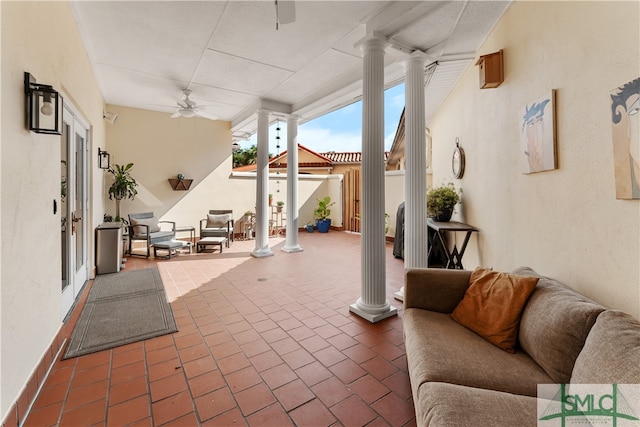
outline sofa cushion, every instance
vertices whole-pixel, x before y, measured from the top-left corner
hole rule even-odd
[[[149,238],[151,244],[156,244],[154,243],[171,240],[175,237],[175,232],[171,231],[157,231],[159,232],[150,233]]]
[[[141,234],[143,235],[147,233],[147,229],[144,227],[135,227],[141,225],[147,225],[149,228],[149,233],[159,232],[161,230],[160,228],[158,219],[154,216],[148,218],[140,218],[138,219],[134,218],[130,218],[131,224],[134,230],[134,234],[137,235]]]
[[[536,288],[525,307],[522,313],[518,337],[520,346],[543,368],[552,379],[554,383],[569,383],[574,364],[597,317],[606,308],[555,280],[541,276],[529,268],[523,267],[512,272],[520,275],[540,277]]]
[[[207,214],[207,221],[206,228],[226,228],[229,221],[232,219],[231,214]]]
[[[422,385],[419,391],[419,399],[415,401],[416,415],[416,425],[421,426],[445,427],[478,426],[537,426],[537,399],[533,397],[438,382],[430,382]]]
[[[640,384],[640,322],[629,315],[615,310],[607,310],[599,315],[586,340],[584,347],[577,357],[571,378],[571,383],[582,384]]]
[[[438,381],[532,396],[536,395],[538,383],[549,383],[554,381],[528,355],[521,351],[512,354],[502,350],[453,320],[449,314],[434,312],[416,308],[404,309],[403,321],[407,359],[414,398],[417,402],[417,390],[425,382]]]
[[[506,351],[513,353],[515,349],[519,321],[522,310],[527,300],[535,288],[538,278],[534,277],[508,274],[477,267],[471,275],[470,284],[463,298],[451,315],[454,320],[475,332],[493,344]]]

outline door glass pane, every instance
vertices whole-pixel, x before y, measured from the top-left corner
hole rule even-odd
[[[67,152],[69,133],[69,126],[65,122],[62,127],[62,135],[60,147],[61,151],[61,204],[60,208],[61,220],[61,237],[62,261],[61,265],[62,285],[62,291],[69,285],[68,274],[68,262],[67,239],[67,232],[68,228],[67,219],[68,170],[67,156]]]
[[[75,247],[76,251],[75,268],[77,273],[84,265],[85,254],[84,239],[84,212],[85,188],[83,177],[84,177],[84,138],[76,133],[76,139],[75,186],[75,214],[77,222],[75,224]]]

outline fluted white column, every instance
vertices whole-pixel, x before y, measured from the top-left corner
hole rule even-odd
[[[397,310],[386,300],[385,218],[384,141],[384,59],[386,40],[373,36],[364,40],[360,46],[364,58],[363,95],[362,188],[362,211],[361,215],[362,229],[361,252],[361,296],[354,304],[350,305],[350,311],[368,320],[373,323],[396,314]]]
[[[285,246],[281,249],[285,252],[299,252],[303,250],[298,243],[298,225],[299,221],[298,202],[298,153],[297,130],[297,117],[290,114],[287,118],[287,200],[286,241]]]
[[[255,247],[251,254],[253,257],[262,257],[274,255],[273,254],[268,244],[268,214],[268,181],[269,121],[269,111],[261,108],[258,112],[257,156],[256,185],[256,224]]]
[[[404,262],[405,268],[428,268],[428,242],[426,200],[426,153],[424,81],[425,57],[422,52],[416,51],[404,62],[405,76],[405,211],[404,248]],[[397,299],[404,300],[404,287],[393,296]]]

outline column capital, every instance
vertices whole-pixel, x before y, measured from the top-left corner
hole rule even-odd
[[[415,66],[424,67],[425,63],[430,59],[430,56],[421,51],[417,50],[409,54],[407,58],[402,61],[402,63],[405,69]]]
[[[300,117],[294,114],[288,114],[287,116],[286,114],[287,123],[291,122],[295,122],[297,123],[299,121]]]
[[[370,52],[378,51],[384,53],[385,50],[389,43],[386,37],[380,35],[375,32],[368,34],[363,38],[356,42],[354,46],[359,47],[363,55]]]
[[[267,116],[271,114],[271,111],[267,109],[263,108],[259,108],[256,112],[257,115],[260,116]]]

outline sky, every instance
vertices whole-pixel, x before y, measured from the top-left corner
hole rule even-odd
[[[362,102],[358,101],[333,112],[317,118],[298,126],[298,144],[320,153],[332,151],[341,152],[361,152],[362,140]],[[389,150],[393,142],[401,114],[405,104],[404,82],[385,91],[384,102],[384,120],[385,150]],[[275,155],[279,153],[276,145],[276,123],[270,127],[269,136],[270,144],[269,153]],[[281,121],[280,142],[280,153],[286,151],[287,142],[286,131],[286,122]],[[255,133],[248,141],[238,141],[241,147],[246,148],[258,143]]]

